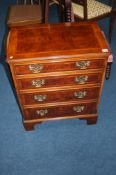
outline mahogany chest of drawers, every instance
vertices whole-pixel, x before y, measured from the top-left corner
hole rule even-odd
[[[109,56],[109,49],[107,43],[98,26],[95,22],[81,22],[79,23],[67,23],[47,25],[48,24],[43,24],[35,26],[21,27],[17,27],[11,28],[7,42],[7,61],[10,66],[10,68],[15,86],[19,103],[23,118],[23,123],[26,130],[30,130],[34,129],[34,125],[43,121],[62,119],[74,118],[85,119],[88,124],[94,124],[97,122],[98,114],[98,107],[104,79],[108,56]]]

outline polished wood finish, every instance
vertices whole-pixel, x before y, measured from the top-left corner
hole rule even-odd
[[[11,71],[15,86],[19,102],[23,117],[23,123],[26,130],[30,130],[34,129],[34,125],[44,121],[64,119],[74,118],[78,118],[86,120],[88,124],[94,124],[97,122],[98,114],[98,107],[106,69],[107,61],[110,51],[106,41],[103,36],[98,26],[95,22],[91,22],[87,23],[79,22],[81,23],[66,23],[50,25],[45,24],[37,25],[39,26],[17,27],[11,28],[11,31],[7,41],[7,61],[10,66]]]
[[[102,74],[100,73],[96,73],[98,74],[94,73],[90,74],[91,73],[85,74],[80,74],[78,75],[75,71],[75,74],[74,75],[70,75],[68,74],[65,76],[60,75],[59,77],[59,75],[55,76],[55,75],[52,77],[39,77],[38,75],[38,78],[28,78],[28,80],[25,76],[25,79],[21,78],[22,79],[17,79],[17,80],[20,90],[30,89],[47,88],[63,86],[74,86],[84,84],[94,84],[96,81],[96,83],[100,83],[101,82]],[[81,79],[83,80],[80,80]]]
[[[45,62],[41,64],[38,63],[40,62],[31,63],[33,64],[28,63],[24,64],[15,64],[15,72],[17,75],[26,74],[33,74],[33,73],[35,74],[40,73],[55,72],[66,71],[81,70],[81,66],[78,66],[84,61],[86,62],[89,61],[90,66],[86,66],[86,69],[90,69],[103,68],[105,63],[103,59],[99,60],[96,59],[91,62],[91,60],[84,60],[77,61],[76,62],[77,58],[72,58],[71,61],[65,61],[53,63],[47,63]]]
[[[91,102],[79,103],[79,105],[76,101],[75,104],[73,101],[73,104],[68,104],[62,105],[62,103],[56,104],[55,103],[51,105],[50,106],[50,103],[48,107],[43,107],[42,105],[39,107],[32,106],[34,107],[29,106],[24,108],[24,114],[25,112],[24,118],[25,120],[40,119],[44,119],[44,120],[48,118],[58,118],[65,117],[63,118],[70,116],[68,117],[72,116],[74,117],[78,115],[79,118],[79,115],[91,114],[95,114],[97,110],[96,109],[96,102]],[[77,106],[77,111],[76,109]],[[81,108],[82,106],[82,110]],[[52,106],[53,105],[55,106]]]
[[[38,90],[35,92],[31,92],[30,94],[30,91],[22,92],[20,94],[22,100],[24,105],[26,106],[27,105],[39,104],[50,103],[60,102],[73,101],[78,101],[87,100],[91,98],[92,99],[96,99],[98,97],[99,93],[99,86],[95,87],[92,87],[91,89],[91,84],[89,88],[89,85],[87,89],[86,87],[80,88],[82,87],[78,88],[74,87],[73,89],[68,89],[62,90],[56,91],[58,90],[53,90],[44,92],[44,90],[42,91]]]

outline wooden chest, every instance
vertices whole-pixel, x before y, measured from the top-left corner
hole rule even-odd
[[[15,86],[19,102],[23,117],[23,123],[26,130],[32,130],[34,127],[34,125],[43,121],[52,120],[73,118],[86,119],[88,124],[94,124],[97,122],[98,114],[98,106],[102,89],[106,67],[107,61],[109,54],[109,49],[107,43],[98,26],[95,22],[84,22],[79,23],[68,23],[47,25],[45,24],[35,26],[21,27],[15,27],[11,29],[8,39],[7,46],[7,61],[10,66],[11,71]]]

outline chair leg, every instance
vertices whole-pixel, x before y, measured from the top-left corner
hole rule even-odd
[[[71,22],[72,21],[71,16],[72,18],[71,5],[71,0],[65,0],[65,21],[67,22]]]
[[[114,24],[116,15],[116,12],[113,12],[111,15],[109,29],[109,42],[111,42],[112,34]]]
[[[48,23],[49,10],[49,0],[44,0],[44,6],[45,10],[43,10],[44,14],[44,22],[47,23]]]
[[[110,77],[111,69],[112,62],[108,62],[107,64],[105,76],[105,77],[107,81]]]

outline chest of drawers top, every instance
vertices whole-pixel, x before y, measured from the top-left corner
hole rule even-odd
[[[74,23],[54,24],[51,25],[47,24],[43,24],[35,26],[21,27],[15,27],[11,29],[8,39],[7,48],[7,60],[8,62],[12,62],[19,61],[17,62],[26,61],[31,61],[36,60],[43,61],[47,59],[64,58],[73,57],[73,58],[78,56],[80,60],[86,53],[86,59],[88,55],[90,57],[97,56],[97,60],[98,59],[102,56],[108,56],[109,52],[109,49],[107,43],[98,26],[95,22],[80,22],[78,23]]]

